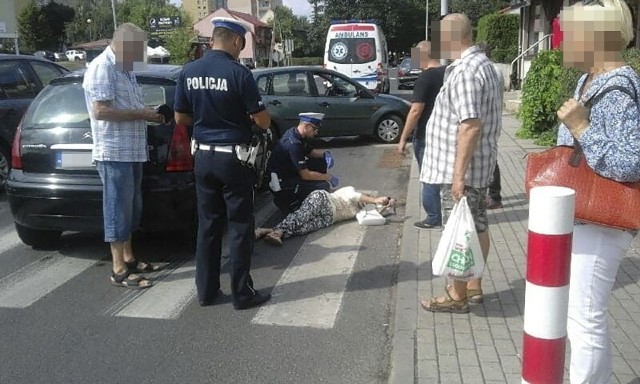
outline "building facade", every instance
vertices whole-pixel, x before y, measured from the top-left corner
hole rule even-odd
[[[239,58],[243,60],[247,60],[252,61],[257,64],[265,60],[268,60],[270,49],[272,29],[269,25],[261,21],[252,15],[223,8],[215,11],[193,25],[198,34],[198,40],[203,41],[208,41],[213,31],[213,25],[210,20],[214,17],[226,17],[245,21],[252,25],[251,32],[246,35],[246,46],[241,52]]]
[[[220,9],[226,9],[247,14],[261,20],[277,7],[283,5],[283,0],[182,0],[182,7],[191,17],[194,22],[198,22],[210,14]]]
[[[508,12],[518,15],[520,19],[519,42],[519,56],[513,66],[513,70],[517,71],[517,82],[520,83],[526,76],[534,57],[542,50],[546,50],[551,49],[553,30],[553,20],[558,17],[560,11],[563,6],[570,6],[582,0],[561,0],[560,4],[556,4],[553,14],[549,15],[546,14],[542,5],[544,0],[511,0],[511,5]],[[640,5],[636,5],[631,7],[634,20],[634,26],[637,32],[640,24]],[[635,41],[632,43],[636,48],[640,48],[640,39],[636,37]]]

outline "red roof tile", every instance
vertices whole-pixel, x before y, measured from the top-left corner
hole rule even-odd
[[[258,27],[269,27],[269,25],[265,23],[253,16],[249,14],[244,13],[226,9],[231,15],[237,18],[241,19]]]

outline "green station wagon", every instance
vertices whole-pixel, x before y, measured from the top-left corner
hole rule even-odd
[[[337,72],[319,67],[294,67],[260,68],[252,71],[265,104],[272,118],[272,130],[275,136],[279,137],[289,128],[298,124],[298,114],[304,112],[317,112],[325,114],[322,128],[319,133],[318,137],[332,137],[365,135],[372,136],[385,143],[394,143],[399,141],[403,125],[410,108],[410,103],[398,97],[373,93],[358,83]]]

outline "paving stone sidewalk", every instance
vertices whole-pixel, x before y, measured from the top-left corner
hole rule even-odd
[[[499,161],[502,179],[503,209],[489,211],[490,227],[492,242],[483,284],[485,303],[473,306],[469,315],[435,314],[424,311],[418,304],[419,299],[443,294],[445,280],[431,274],[431,257],[437,246],[441,232],[414,229],[413,223],[425,217],[419,201],[419,184],[417,166],[413,160],[407,199],[406,214],[402,240],[397,290],[390,383],[396,384],[425,383],[520,383],[523,321],[525,289],[528,206],[524,190],[525,153],[542,149],[526,140],[517,139],[515,133],[521,123],[513,116],[505,115],[503,119],[503,131],[499,144]],[[640,384],[640,236],[635,239],[619,271],[610,305],[610,324],[613,334],[615,384]],[[569,342],[565,362],[565,382],[568,382]]]

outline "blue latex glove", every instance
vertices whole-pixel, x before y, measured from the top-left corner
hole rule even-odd
[[[332,169],[335,164],[333,157],[330,151],[325,151],[324,156],[327,166],[328,169]]]
[[[339,178],[335,176],[331,176],[331,180],[330,178],[329,182],[332,188],[336,189],[339,185]]]

